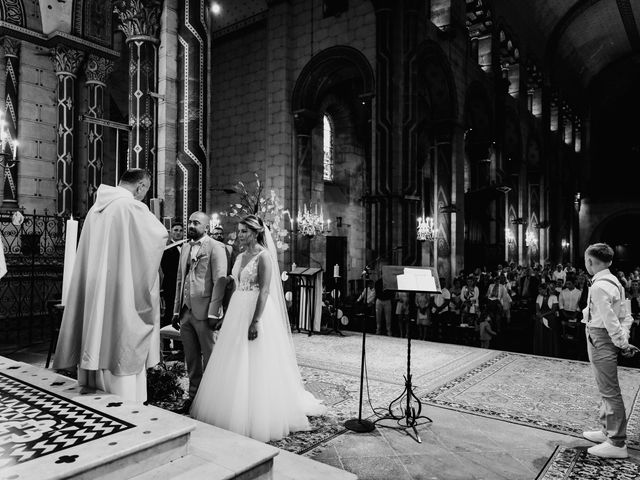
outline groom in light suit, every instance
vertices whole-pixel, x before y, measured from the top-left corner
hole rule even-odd
[[[196,393],[211,354],[214,343],[213,331],[218,325],[222,316],[222,303],[226,287],[227,259],[224,245],[208,236],[209,216],[203,212],[195,212],[189,218],[187,234],[190,241],[182,246],[176,281],[176,292],[172,323],[176,331],[180,329],[189,381],[189,398],[183,407],[183,411],[187,412]]]

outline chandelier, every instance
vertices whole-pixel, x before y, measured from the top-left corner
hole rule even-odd
[[[318,208],[317,203],[313,211],[304,204],[302,210],[298,209],[297,221],[298,229],[298,233],[304,236],[311,238],[317,235],[322,235],[325,231],[325,220],[324,222],[322,207],[320,208],[320,212],[318,215]],[[329,229],[330,221],[327,221],[327,230]]]
[[[438,233],[438,229],[435,225],[432,217],[427,217],[423,216],[417,218],[417,237],[418,241],[433,240],[437,237]]]
[[[18,141],[11,136],[8,126],[1,112],[0,113],[0,168],[9,169],[13,167],[17,162],[17,157]]]
[[[527,247],[532,247],[536,245],[537,245],[538,241],[537,236],[531,230],[527,230],[525,236],[525,243]]]
[[[516,243],[516,240],[512,230],[508,227],[506,227],[505,230],[505,238],[507,242],[507,244],[510,244],[511,245]]]

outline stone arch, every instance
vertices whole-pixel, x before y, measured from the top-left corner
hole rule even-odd
[[[3,0],[0,3],[0,20],[20,26],[26,26],[26,18],[25,9],[22,0]]]
[[[347,272],[347,277],[358,277],[354,272],[365,265],[356,264],[364,259],[365,238],[368,234],[365,222],[365,210],[358,200],[363,196],[366,180],[369,175],[371,134],[370,130],[371,112],[370,98],[374,90],[373,70],[362,53],[352,47],[340,46],[327,49],[315,55],[302,70],[296,82],[292,96],[292,106],[297,152],[294,186],[294,209],[307,202],[323,205],[325,218],[332,220],[332,231],[325,237],[319,238],[311,244],[301,243],[295,246],[299,258],[309,257],[309,262],[319,263],[317,259],[326,258],[327,265],[321,264],[325,268],[332,268],[336,262],[342,271]],[[328,115],[334,126],[334,146],[335,174],[333,182],[325,182],[322,175],[323,157],[323,114]],[[343,250],[336,257],[336,245]],[[356,263],[348,262],[347,258],[355,259]]]
[[[374,90],[374,77],[372,68],[368,61],[360,51],[354,48],[346,46],[336,46],[324,50],[314,56],[302,70],[295,84],[292,96],[292,109],[294,113],[301,110],[317,111],[323,96],[337,85],[347,82],[351,83],[354,95],[371,95]]]

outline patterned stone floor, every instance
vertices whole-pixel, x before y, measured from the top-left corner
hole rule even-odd
[[[534,479],[559,444],[568,447],[589,447],[589,442],[572,436],[426,404],[424,411],[434,422],[418,428],[422,443],[418,443],[403,431],[380,427],[370,433],[358,434],[351,432],[341,433],[340,425],[343,419],[349,417],[356,406],[351,398],[345,405],[343,417],[335,419],[337,436],[325,441],[306,453],[307,457],[356,473],[360,479],[406,480],[465,479],[504,479],[515,480]],[[361,336],[348,333],[349,337],[294,335],[301,371],[310,389],[338,405],[354,394],[358,386]],[[450,381],[472,366],[498,357],[502,353],[469,347],[414,341],[412,345],[414,375],[420,391],[428,390],[433,385]],[[384,406],[389,395],[398,393],[406,366],[406,341],[395,338],[368,336],[367,364],[372,402],[375,406]],[[13,358],[44,364],[44,356],[33,349],[14,353]],[[326,386],[334,382],[333,372],[346,378],[340,382],[344,391],[327,391]],[[640,462],[640,452],[630,449],[631,461]],[[560,360],[556,365],[559,371],[568,367]],[[371,413],[365,396],[365,416]]]
[[[591,445],[587,441],[572,436],[468,413],[462,409],[457,411],[426,404],[423,413],[434,421],[417,429],[423,443],[418,443],[403,430],[379,428],[370,433],[358,434],[349,431],[324,443],[305,454],[314,459],[353,472],[362,480],[433,480],[437,479],[486,480],[502,479],[515,480],[534,479],[558,446],[585,447]],[[437,385],[450,384],[464,371],[486,362],[491,364],[504,358],[504,353],[460,346],[414,341],[412,351],[412,365],[418,392],[430,391]],[[299,362],[304,365],[312,364],[330,371],[337,370],[354,375],[360,360],[354,357],[355,342],[353,338],[347,341],[315,337],[311,339],[295,336]],[[372,336],[367,339],[367,363],[370,377],[393,385],[406,367],[405,341],[395,338]],[[532,370],[532,375],[542,371],[560,377],[568,373],[588,370],[587,365],[561,360],[546,361],[533,357],[522,356],[524,364],[540,363],[541,367]],[[640,462],[640,452],[630,449],[631,461]],[[328,345],[329,355],[321,355],[325,341]],[[469,398],[473,398],[474,391],[469,390]]]

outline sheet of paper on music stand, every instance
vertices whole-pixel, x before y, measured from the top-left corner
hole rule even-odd
[[[441,293],[439,280],[436,273],[435,268],[426,266],[396,265],[382,267],[383,290],[394,291],[436,293]]]
[[[422,269],[404,268],[404,273],[397,276],[397,280],[398,290],[417,291],[431,291],[438,290],[433,276],[430,270]]]

